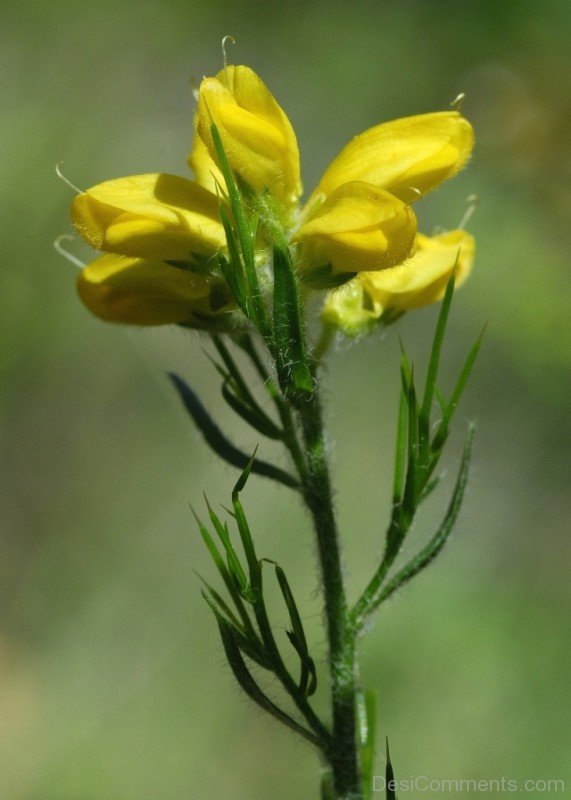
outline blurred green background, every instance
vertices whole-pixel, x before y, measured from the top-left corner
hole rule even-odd
[[[439,562],[389,604],[362,645],[363,682],[380,689],[379,731],[390,736],[397,777],[562,778],[571,788],[569,710],[570,541],[567,532],[569,277],[571,190],[571,4],[563,0],[273,2],[176,0],[34,2],[5,2],[0,13],[2,302],[1,370],[0,793],[2,800],[180,800],[184,799],[287,800],[317,797],[318,769],[312,753],[238,695],[193,571],[213,575],[188,507],[202,505],[201,490],[225,504],[236,474],[213,457],[182,412],[163,375],[174,367],[188,379],[236,441],[249,450],[256,440],[228,415],[199,337],[178,330],[128,331],[89,317],[74,295],[74,268],[51,247],[56,235],[70,231],[68,208],[73,193],[53,175],[55,161],[82,188],[115,176],[160,170],[185,174],[193,107],[189,79],[219,70],[223,34],[237,37],[229,58],[258,70],[285,108],[298,132],[306,188],[352,135],[384,119],[445,108],[461,90],[467,93],[464,110],[477,129],[477,149],[469,168],[418,207],[424,230],[457,226],[472,192],[481,200],[469,227],[478,240],[477,268],[455,300],[442,382],[449,387],[473,338],[489,319],[484,349],[461,407],[447,458],[449,477],[415,531],[427,534],[446,502],[468,418],[480,422],[472,478],[457,534]],[[378,556],[388,510],[398,371],[398,336],[421,365],[437,312],[431,307],[406,318],[385,336],[340,349],[330,361],[326,396],[349,584],[354,597]],[[286,567],[304,611],[318,659],[325,655],[314,553],[308,519],[286,491],[254,478],[245,496],[260,551]]]

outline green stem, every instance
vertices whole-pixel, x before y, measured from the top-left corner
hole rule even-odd
[[[349,614],[342,572],[339,539],[335,517],[318,389],[316,387],[305,402],[300,402],[297,408],[301,421],[307,458],[307,472],[303,480],[305,501],[312,515],[316,533],[323,585],[329,652],[333,725],[331,750],[329,754],[336,800],[360,800],[361,796],[357,726],[357,671],[356,638]]]

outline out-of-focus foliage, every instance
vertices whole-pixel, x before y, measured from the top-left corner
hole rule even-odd
[[[568,777],[570,735],[564,693],[568,691],[569,645],[562,634],[570,603],[563,467],[568,440],[569,295],[571,186],[570,5],[562,0],[483,1],[229,2],[224,1],[5,2],[0,13],[2,309],[1,376],[0,790],[3,800],[170,800],[177,797],[292,798],[317,794],[316,768],[311,754],[237,698],[194,573],[209,569],[187,502],[198,503],[203,487],[211,499],[225,500],[236,473],[221,468],[189,426],[162,374],[173,368],[193,381],[226,428],[230,423],[197,336],[177,331],[126,332],[93,320],[74,297],[75,269],[52,250],[52,239],[68,230],[71,193],[53,174],[55,161],[80,188],[116,176],[159,170],[180,172],[190,145],[192,108],[189,78],[218,71],[222,35],[235,35],[231,60],[249,64],[261,74],[289,115],[300,138],[305,185],[312,186],[334,155],[354,133],[386,119],[445,108],[461,90],[468,93],[463,109],[477,130],[477,149],[472,163],[459,178],[424,203],[422,229],[457,226],[472,192],[481,200],[470,226],[478,245],[475,272],[454,300],[444,366],[451,381],[483,321],[490,320],[486,341],[456,422],[456,455],[452,454],[448,489],[459,458],[463,417],[479,419],[473,474],[457,538],[439,564],[391,603],[366,641],[364,682],[380,687],[380,732],[389,734],[397,774],[442,777]],[[436,309],[410,315],[385,335],[333,355],[329,371],[329,413],[339,505],[354,596],[369,576],[371,548],[378,555],[390,506],[390,476],[398,384],[398,334],[420,361]],[[306,597],[308,636],[317,636],[320,609],[308,521],[283,490],[254,477],[247,491],[259,549],[288,569],[298,599]],[[248,450],[254,446],[246,428],[234,428],[234,438]],[[427,526],[437,518],[438,495],[426,511]]]

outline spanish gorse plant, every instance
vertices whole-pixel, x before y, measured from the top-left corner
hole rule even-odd
[[[216,569],[201,589],[216,621],[226,658],[240,687],[259,706],[314,747],[322,764],[322,800],[365,800],[372,797],[375,756],[375,692],[360,685],[357,650],[368,621],[393,593],[413,578],[439,554],[456,524],[467,480],[473,434],[470,426],[455,486],[440,523],[409,562],[398,558],[423,502],[439,482],[441,459],[455,413],[482,340],[473,345],[451,391],[445,394],[438,385],[439,366],[454,290],[469,276],[474,257],[474,240],[463,228],[429,236],[419,233],[413,204],[466,165],[473,147],[473,129],[457,108],[382,123],[355,137],[335,158],[303,205],[298,142],[287,116],[260,78],[249,67],[226,65],[217,76],[204,78],[198,89],[194,144],[188,160],[196,179],[153,173],[106,181],[76,195],[71,209],[78,234],[100,254],[79,272],[78,294],[87,308],[103,320],[130,325],[176,325],[200,331],[210,345],[210,360],[219,374],[224,401],[253,431],[251,450],[238,448],[181,375],[169,376],[193,422],[219,457],[241,471],[231,492],[231,507],[223,513],[207,498],[203,511],[195,511],[196,525]],[[337,338],[356,340],[381,328],[388,329],[406,312],[441,301],[425,380],[422,387],[403,347],[391,506],[382,557],[357,599],[347,597],[322,413],[323,366]],[[328,670],[318,669],[303,623],[304,611],[286,568],[266,558],[262,541],[254,536],[243,495],[252,474],[282,484],[307,507],[316,539],[328,651]],[[277,633],[267,608],[267,583],[276,580],[289,620],[287,639]],[[281,443],[290,465],[285,469],[264,458],[264,439]],[[328,682],[330,713],[322,718],[312,701],[319,680]],[[275,699],[263,672],[283,688],[290,702]],[[252,366],[260,381],[246,379],[243,365]],[[317,320],[306,309],[318,307]],[[395,797],[389,781],[386,797]]]

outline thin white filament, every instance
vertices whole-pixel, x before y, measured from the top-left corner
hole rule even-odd
[[[65,240],[68,241],[74,241],[75,237],[70,234],[63,234],[54,239],[53,246],[56,251],[71,263],[80,269],[85,268],[85,263],[69,252],[62,246],[61,242]]]
[[[63,174],[61,170],[61,165],[65,162],[60,161],[55,164],[55,171],[57,176],[61,180],[69,187],[78,194],[82,194],[84,192],[76,186]]]

